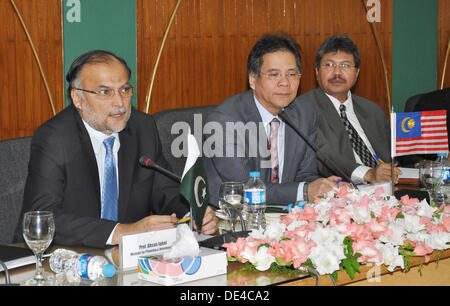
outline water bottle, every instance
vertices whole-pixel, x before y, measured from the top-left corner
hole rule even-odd
[[[266,207],[266,188],[264,184],[260,178],[260,172],[256,171],[250,173],[250,177],[249,181],[244,184],[244,206],[246,213],[246,222],[247,230],[260,229],[265,229],[266,227],[265,211]]]
[[[447,153],[437,153],[438,157],[436,161],[442,167],[443,171],[443,175],[442,182],[440,187],[436,192],[438,200],[438,201],[439,202],[435,204],[441,205],[443,203],[450,205],[450,163],[447,158]]]
[[[116,272],[116,267],[110,263],[105,257],[86,253],[80,254],[70,250],[64,249],[57,249],[52,254],[49,261],[51,270],[56,273],[65,273],[68,281],[70,282],[74,282],[81,279],[85,279],[93,281],[97,281],[109,277],[113,277]]]

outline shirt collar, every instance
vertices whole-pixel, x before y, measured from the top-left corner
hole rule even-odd
[[[334,97],[330,95],[325,92],[326,96],[330,99],[338,113],[340,113],[340,112],[339,108],[342,104],[346,106],[346,112],[353,112],[353,107],[351,91],[348,91],[347,98],[343,103]]]
[[[270,123],[274,117],[275,118],[277,118],[282,124],[282,120],[277,116],[275,116],[268,111],[267,110],[258,100],[256,97],[257,96],[254,96],[254,100],[257,108],[261,116],[263,124],[264,123]]]
[[[82,119],[82,121],[84,124],[90,137],[94,152],[95,152],[96,155],[103,146],[103,142],[104,140],[112,136],[114,136],[116,140],[115,139],[115,144],[119,138],[118,139],[118,134],[119,133],[115,132],[110,135],[107,135],[102,132],[99,131],[90,126],[86,121]]]

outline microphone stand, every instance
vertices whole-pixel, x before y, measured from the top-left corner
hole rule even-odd
[[[286,112],[284,108],[278,112],[278,116],[296,132],[305,142],[316,154],[317,159],[332,173],[335,171],[329,166],[330,161],[318,148],[315,143],[311,142],[306,135],[295,126],[291,121]],[[345,180],[353,185],[352,186],[356,189],[358,189],[356,185],[352,182],[351,178],[347,176],[344,172],[342,172],[344,180]],[[335,164],[331,162],[336,169],[338,169]]]

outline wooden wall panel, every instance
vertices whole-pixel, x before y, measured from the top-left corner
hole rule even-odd
[[[438,3],[438,55],[437,59],[438,63],[437,68],[438,69],[437,88],[440,89],[441,84],[442,80],[442,76],[447,46],[449,42],[450,38],[450,0],[439,0]],[[444,84],[443,88],[447,88],[450,87],[450,54],[449,56],[447,66],[445,74]]]
[[[0,0],[0,52],[1,88],[3,96],[0,102],[0,139],[26,136],[30,136],[39,125],[53,116],[47,92],[32,50],[22,26],[10,0]],[[61,1],[57,0],[15,0],[16,5],[27,27],[41,61],[50,89],[57,113],[63,108],[62,63]]]
[[[375,101],[388,112],[387,95],[383,69],[375,39],[370,26],[366,19],[366,12],[361,0],[183,0],[173,23],[160,63],[153,89],[149,113],[171,108],[217,104],[230,96],[247,89],[246,64],[248,54],[255,41],[265,33],[283,31],[293,36],[302,47],[303,74],[299,94],[304,93],[316,87],[314,72],[314,59],[319,45],[329,36],[339,33],[348,34],[360,48],[362,65],[359,80],[355,88],[355,93]],[[169,19],[177,1],[137,0],[137,24],[138,80],[139,84],[138,105],[139,109],[145,109],[147,91],[158,51]],[[388,68],[389,82],[391,82],[392,38],[392,0],[382,0],[381,5],[381,22],[376,24]]]

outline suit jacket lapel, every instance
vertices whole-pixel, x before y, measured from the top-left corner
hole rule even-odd
[[[133,132],[128,123],[126,128],[121,132],[119,134],[120,144],[120,148],[118,153],[119,193],[119,199],[118,204],[119,210],[118,214],[119,220],[126,214],[127,205],[129,198],[130,190],[131,192],[133,173],[135,168],[138,161],[132,157],[137,156],[137,144],[132,135]],[[133,109],[130,119],[131,121],[133,116]]]
[[[101,206],[101,202],[100,187],[98,169],[97,163],[95,155],[89,135],[80,116],[77,111],[73,105],[69,106],[73,108],[75,119],[76,124],[78,128],[79,136],[83,154],[87,161],[89,177],[87,177],[91,179],[93,190],[94,195],[98,204],[97,210],[100,217]]]
[[[328,125],[328,129],[334,133],[330,136],[332,137],[339,137],[340,134],[346,136],[342,138],[343,144],[340,144],[340,147],[343,152],[342,156],[343,155],[348,157],[354,159],[354,155],[351,143],[344,125],[343,124],[340,116],[334,107],[332,102],[326,95],[322,89],[317,88],[314,93],[316,96],[318,103],[320,115],[325,118]],[[333,136],[332,135],[337,135]]]

